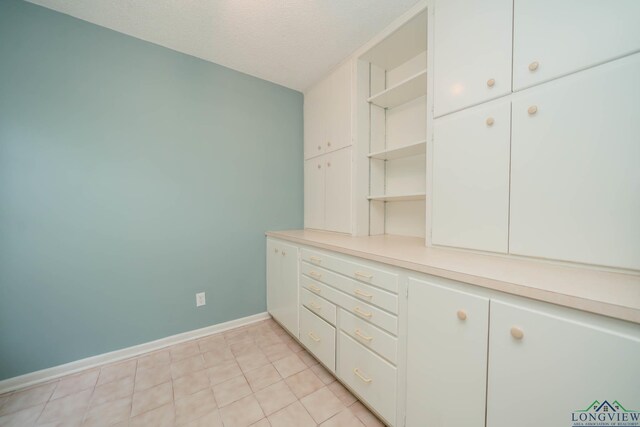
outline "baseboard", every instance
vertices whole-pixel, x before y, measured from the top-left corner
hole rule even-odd
[[[160,349],[183,342],[257,322],[271,318],[267,311],[253,315],[174,335],[157,340],[71,362],[0,381],[0,394],[48,381],[84,370],[130,358],[141,354]]]

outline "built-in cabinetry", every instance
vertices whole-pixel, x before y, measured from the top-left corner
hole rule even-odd
[[[640,213],[640,169],[634,166],[640,156],[638,109],[637,100],[640,96],[640,52],[640,30],[633,17],[640,15],[640,2],[620,0],[606,3],[570,1],[559,4],[550,1],[494,0],[480,4],[471,0],[434,1],[434,111],[431,168],[431,244],[640,270],[640,228],[636,226]],[[511,48],[513,52],[513,86],[511,82]]]
[[[384,268],[365,262],[360,263],[338,256],[304,248],[301,251],[300,276],[300,340],[310,352],[393,426],[397,417],[398,349],[398,275]]]
[[[390,234],[424,236],[425,197],[426,187],[425,172],[426,130],[427,54],[427,12],[423,11],[358,57],[359,96],[365,100],[368,111],[361,121],[359,143],[368,144],[369,172],[369,235]]]
[[[422,280],[413,278],[409,280],[407,395],[407,426],[435,425],[453,427],[507,427],[516,424],[525,427],[571,424],[573,412],[588,410],[594,401],[627,404],[638,401],[640,386],[629,378],[640,376],[640,364],[636,363],[640,353],[640,330],[639,326],[528,300],[485,292],[457,283],[433,277]]]
[[[391,426],[500,427],[521,426],[526,427],[571,425],[573,413],[597,413],[599,405],[607,400],[616,411],[637,409],[640,404],[640,385],[634,379],[640,376],[640,325],[433,276],[312,247],[269,239],[268,299],[270,312],[328,369],[346,386]],[[276,278],[271,267],[283,249],[292,254],[299,252],[298,267],[289,265],[290,276],[298,279],[299,293],[287,282],[289,297],[284,304],[273,304],[284,286],[272,286]],[[293,303],[300,314],[299,334],[283,323],[294,318],[280,315],[282,305],[291,308]]]
[[[304,136],[305,140],[304,185],[304,220],[306,228],[351,233],[352,229],[352,179],[351,94],[351,62],[346,62],[327,77],[305,93],[304,108]]]
[[[271,239],[267,239],[266,257],[267,287],[267,309],[272,316],[291,333],[297,337],[298,334],[298,247],[293,245],[276,240]]]

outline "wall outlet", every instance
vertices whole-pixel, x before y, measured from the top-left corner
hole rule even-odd
[[[206,305],[206,299],[205,292],[201,292],[196,294],[196,307],[200,307],[201,306]]]

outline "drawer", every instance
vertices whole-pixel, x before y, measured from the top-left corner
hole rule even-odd
[[[336,336],[336,332],[335,328],[314,314],[304,307],[300,307],[299,332],[300,341],[306,346],[308,351],[311,353],[329,369],[335,373]]]
[[[372,323],[397,336],[398,324],[398,320],[397,316],[355,298],[330,286],[301,274],[300,279],[300,285],[304,288],[320,296],[362,319]]]
[[[301,249],[301,259],[317,266],[321,266],[325,268],[342,274],[346,276],[387,290],[396,293],[398,292],[398,278],[397,274],[377,268],[362,264],[357,263],[333,256],[327,255],[323,253],[305,249]]]
[[[333,325],[336,325],[336,312],[337,310],[335,305],[324,299],[319,297],[303,287],[300,291],[300,303],[314,313]]]
[[[339,321],[340,330],[349,335],[365,347],[370,349],[377,353],[395,365],[397,362],[397,338],[366,322],[358,318],[352,314],[344,310],[340,310],[340,323]]]
[[[356,298],[381,308],[394,314],[398,314],[398,295],[390,292],[349,278],[317,266],[302,262],[301,265],[301,273],[330,285]]]
[[[361,345],[343,332],[339,332],[339,346],[340,350],[337,375],[348,385],[364,400],[391,424],[395,425],[396,418],[397,372],[396,368],[378,356]]]

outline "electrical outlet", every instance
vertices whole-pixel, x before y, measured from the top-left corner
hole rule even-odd
[[[200,307],[201,306],[206,305],[206,299],[205,292],[201,292],[196,294],[196,307]]]

